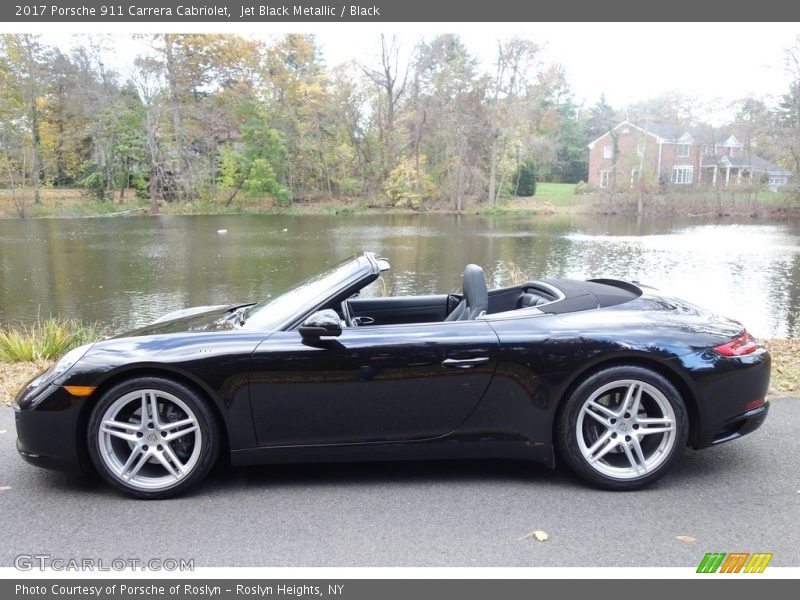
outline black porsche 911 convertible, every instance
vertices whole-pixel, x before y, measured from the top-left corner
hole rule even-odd
[[[488,291],[481,267],[466,265],[461,294],[388,297],[358,296],[390,264],[372,253],[364,253],[261,303],[199,307],[167,314],[146,327],[72,350],[21,390],[15,401],[18,452],[30,463],[46,467],[97,471],[113,485],[133,496],[156,499],[181,493],[201,481],[221,455],[237,466],[258,463],[488,457],[536,460],[554,467],[557,456],[590,483],[613,490],[637,489],[665,475],[685,445],[698,449],[733,440],[758,428],[768,413],[769,354],[739,324],[648,288],[617,280],[541,280]]]

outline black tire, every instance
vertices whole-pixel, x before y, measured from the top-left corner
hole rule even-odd
[[[87,441],[90,457],[99,474],[114,487],[131,496],[143,499],[160,499],[180,495],[196,485],[205,477],[216,462],[220,449],[220,434],[215,416],[203,398],[183,384],[160,377],[137,377],[116,385],[101,396],[92,410],[87,427]],[[101,428],[104,420],[113,417],[112,421],[124,425]],[[137,468],[128,481],[123,475],[129,462],[128,473]],[[137,396],[151,399],[139,402],[140,409],[136,409]],[[156,407],[157,417],[151,417],[153,402]],[[143,408],[145,412],[147,423],[141,417]],[[178,427],[169,428],[174,422]]]
[[[556,426],[556,441],[559,454],[576,474],[593,485],[608,490],[634,490],[647,486],[665,475],[686,445],[689,427],[686,406],[680,394],[668,380],[654,371],[636,366],[614,366],[591,374],[572,391],[560,412]],[[625,400],[629,398],[635,403],[637,389],[641,389],[638,410],[636,415],[624,411]],[[660,419],[662,424],[644,422],[639,419]],[[649,428],[653,432],[644,434]]]

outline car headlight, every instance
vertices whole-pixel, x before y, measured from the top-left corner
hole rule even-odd
[[[54,365],[31,382],[27,387],[33,388],[53,381],[65,374],[82,358],[93,344],[87,344],[69,351],[60,358]]]

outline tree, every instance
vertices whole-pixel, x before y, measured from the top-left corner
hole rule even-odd
[[[395,36],[387,43],[385,35],[381,33],[380,38],[381,51],[380,55],[381,69],[373,69],[362,65],[363,72],[380,90],[380,102],[377,121],[381,145],[383,172],[386,177],[394,166],[397,152],[395,131],[398,106],[405,93],[408,75],[408,63],[404,68],[402,77],[398,74],[401,70],[399,55],[399,45]]]
[[[17,113],[24,121],[29,134],[29,149],[30,163],[28,179],[34,191],[34,204],[40,204],[40,188],[44,178],[44,166],[42,158],[41,129],[41,99],[47,93],[49,49],[40,43],[40,36],[29,34],[2,34],[2,49],[5,62],[3,88],[11,102],[17,106]]]
[[[28,189],[37,202],[42,185],[81,186],[103,201],[118,194],[121,202],[131,186],[148,195],[152,213],[164,202],[217,199],[230,204],[239,193],[255,196],[271,194],[279,201],[363,197],[428,207],[437,202],[462,212],[468,202],[493,202],[513,192],[519,167],[531,162],[541,180],[574,181],[585,176],[585,136],[613,112],[604,99],[585,116],[576,105],[562,67],[540,64],[538,45],[521,37],[499,41],[494,68],[484,73],[458,35],[441,35],[422,40],[405,54],[395,37],[380,36],[374,63],[354,61],[331,68],[326,65],[313,35],[290,34],[267,44],[229,34],[168,34],[136,36],[149,42],[149,50],[130,64],[130,81],[124,82],[105,62],[118,40],[104,35],[83,36],[68,49],[47,47],[37,36],[7,35],[0,38],[0,141],[3,151],[0,179],[24,202]]]
[[[788,92],[781,97],[776,113],[776,124],[780,138],[779,142],[786,156],[785,161],[793,172],[795,182],[800,181],[800,35],[794,45],[785,50],[785,67],[790,79]]]
[[[120,190],[119,202],[123,203],[126,188],[131,187],[134,175],[138,176],[137,182],[142,180],[140,169],[146,162],[147,131],[143,117],[145,112],[140,99],[130,88],[113,104],[97,115],[94,136],[95,151],[93,160],[86,164],[87,178],[83,183],[88,187],[93,187],[98,198],[104,201],[116,187]]]
[[[286,146],[286,182],[288,187],[303,196],[323,192],[332,195],[333,191],[329,122],[329,97],[327,91],[326,73],[320,60],[314,36],[309,35],[289,34],[267,51],[263,66],[263,70],[269,107],[268,116],[271,126],[281,134]]]
[[[486,79],[477,77],[475,59],[470,55],[458,36],[446,34],[434,38],[431,42],[421,44],[417,60],[419,91],[416,95],[417,109],[424,113],[426,124],[420,144],[431,165],[431,173],[442,194],[450,200],[452,209],[458,212],[463,210],[466,192],[479,187],[475,180],[480,171],[478,167],[485,155],[486,143],[485,132],[487,128],[484,99],[486,94]]]
[[[621,115],[608,103],[604,94],[601,95],[597,102],[588,110],[585,127],[585,140],[587,144],[601,136],[609,131],[622,120]]]
[[[125,189],[130,185],[133,174],[138,174],[141,181],[145,161],[145,129],[141,103],[134,85],[120,86],[116,73],[105,66],[104,59],[111,48],[109,38],[88,36],[74,47],[66,64],[53,75],[58,83],[59,94],[54,93],[54,114],[59,115],[58,124],[60,147],[71,148],[67,155],[73,157],[72,161],[65,161],[69,167],[66,175],[73,178],[74,162],[79,157],[83,183],[101,202],[112,198],[114,188],[120,188],[120,201],[124,200]],[[70,75],[61,84],[64,71]]]
[[[188,201],[198,196],[205,185],[209,185],[216,179],[213,171],[220,137],[231,124],[225,117],[231,113],[220,109],[228,106],[234,113],[238,106],[238,96],[243,95],[247,101],[252,95],[252,88],[258,78],[259,47],[257,43],[234,35],[208,34],[158,34],[149,37],[155,55],[149,59],[150,67],[164,80],[164,99],[167,103],[171,134],[168,147],[165,143],[167,130],[162,131],[165,160],[168,156],[175,196]],[[231,106],[213,101],[223,94],[233,102]]]
[[[681,91],[673,90],[661,94],[652,98],[632,104],[626,108],[627,119],[637,125],[642,125],[646,121],[670,126],[675,130],[689,127],[700,121],[699,116],[703,109],[702,102],[697,98]]]
[[[291,192],[283,183],[283,174],[285,147],[279,133],[267,125],[263,105],[253,104],[244,113],[245,121],[241,128],[241,142],[236,150],[230,143],[222,147],[220,154],[220,183],[232,190],[225,204],[229,206],[240,190],[252,196],[273,195],[278,203],[285,204],[291,200]]]
[[[493,203],[497,202],[502,186],[497,186],[498,166],[501,160],[509,149],[520,145],[510,143],[524,135],[524,126],[527,121],[524,106],[524,96],[528,86],[528,76],[539,51],[538,46],[527,40],[516,37],[508,40],[499,42],[496,61],[496,74],[490,85],[491,95],[488,100],[490,151],[488,183],[488,200]]]
[[[163,97],[163,84],[159,76],[157,66],[145,59],[137,59],[136,64],[137,69],[131,80],[131,84],[135,89],[141,103],[141,117],[144,128],[144,146],[147,169],[148,191],[151,214],[157,214],[163,197],[166,180],[167,168],[163,159],[160,138],[160,125],[162,117]]]
[[[522,151],[525,156],[534,158],[539,176],[546,181],[565,181],[574,183],[586,177],[586,146],[584,126],[579,116],[572,90],[567,81],[564,69],[560,64],[553,64],[540,72],[534,85],[530,86],[528,93],[530,108],[529,116],[532,126],[527,136],[528,144]]]

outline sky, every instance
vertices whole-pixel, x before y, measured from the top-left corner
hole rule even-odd
[[[269,40],[287,32],[315,33],[327,65],[331,67],[355,59],[364,62],[378,61],[378,34],[397,34],[403,52],[410,52],[418,40],[446,32],[459,33],[471,53],[477,57],[483,70],[491,73],[498,40],[514,35],[528,38],[543,47],[541,58],[545,64],[560,63],[579,103],[593,104],[603,93],[611,105],[619,108],[675,90],[708,103],[716,101],[723,114],[731,102],[749,96],[768,99],[775,98],[786,92],[789,79],[784,67],[784,50],[795,44],[800,32],[800,24],[786,23],[542,23],[510,24],[398,24],[364,25],[335,23],[310,25],[270,24],[270,32],[254,31],[222,24],[193,25],[191,31],[228,32]],[[108,62],[122,71],[136,54],[147,50],[142,42],[134,42],[126,35],[116,36],[117,50]],[[45,35],[46,40],[67,50],[71,44],[73,35],[56,30]],[[189,31],[170,24],[136,24],[137,31]]]
[[[542,57],[545,63],[557,62],[565,67],[567,79],[579,100],[594,103],[603,92],[611,104],[620,107],[673,90],[679,90],[707,101],[715,99],[733,100],[749,96],[776,96],[786,92],[788,79],[784,66],[784,49],[793,45],[800,34],[800,23],[747,24],[637,23],[613,24],[583,23],[535,23],[512,27],[483,24],[477,32],[473,26],[459,32],[471,52],[480,57],[484,68],[490,71],[499,39],[511,35],[525,37],[544,46]],[[345,37],[332,32],[317,35],[331,64],[366,55],[362,36]],[[420,35],[405,31],[402,38],[410,47]]]

